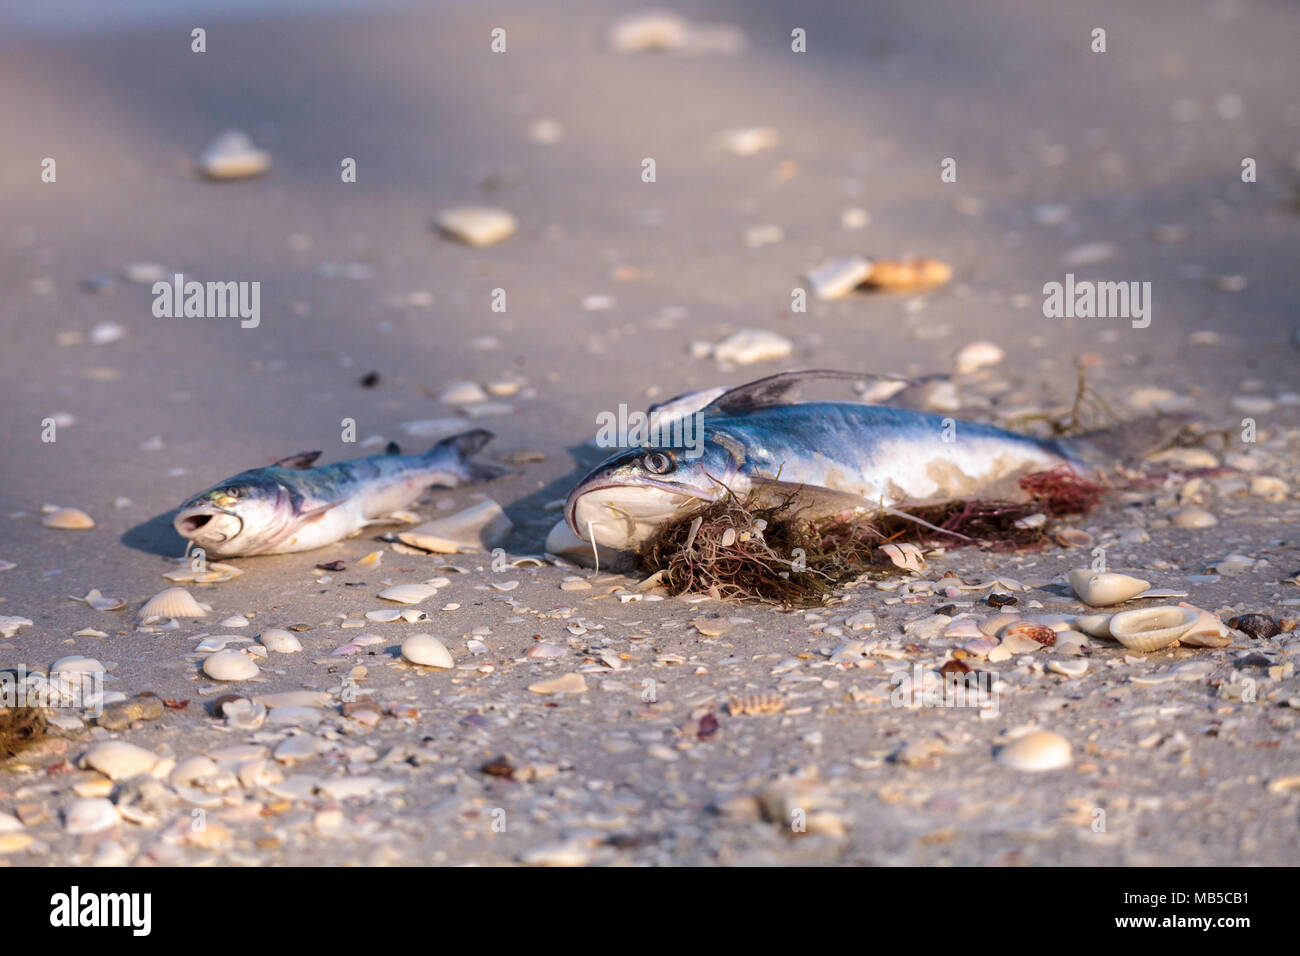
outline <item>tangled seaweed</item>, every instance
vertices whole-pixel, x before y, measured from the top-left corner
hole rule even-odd
[[[40,707],[23,706],[10,708],[0,708],[0,761],[7,760],[41,740],[45,734],[47,723],[44,711]]]
[[[878,547],[889,542],[942,543],[946,546],[978,546],[997,551],[1033,549],[1048,543],[1046,523],[1033,525],[1022,520],[1035,512],[1053,516],[1084,513],[1097,503],[1103,489],[1063,466],[1024,477],[1019,483],[1030,499],[1025,502],[961,501],[908,509],[906,514],[884,514],[815,522],[802,516],[796,493],[773,505],[760,505],[755,497],[743,501],[731,495],[688,520],[662,528],[638,554],[644,571],[659,572],[659,581],[671,594],[704,593],[721,600],[756,601],[792,608],[820,607],[838,586],[872,572],[886,573],[897,569]]]

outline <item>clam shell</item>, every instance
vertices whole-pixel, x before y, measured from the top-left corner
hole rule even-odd
[[[1091,606],[1100,607],[1122,603],[1139,595],[1150,587],[1149,582],[1127,575],[1111,572],[1096,572],[1089,569],[1077,569],[1069,573],[1069,582],[1081,601]]]
[[[151,772],[160,760],[158,755],[138,746],[120,740],[112,740],[99,743],[90,748],[82,759],[83,765],[94,769],[115,781],[124,780],[139,774]]]
[[[121,821],[115,806],[107,799],[101,797],[79,799],[70,804],[65,811],[65,829],[69,834],[80,835],[100,833],[113,827]]]
[[[247,680],[257,676],[259,672],[257,664],[239,650],[221,650],[212,654],[204,661],[203,670],[206,675],[215,680],[224,681],[236,681]]]
[[[429,667],[448,669],[454,667],[454,661],[449,651],[437,637],[427,634],[416,634],[404,641],[401,648],[402,656],[412,663]]]
[[[453,515],[432,520],[410,530],[399,532],[397,537],[403,543],[438,553],[480,552],[488,551],[504,542],[511,532],[513,525],[500,506],[494,500],[488,499]]]
[[[139,617],[143,619],[159,618],[204,617],[208,610],[196,600],[185,588],[174,587],[163,590],[150,599],[140,608]]]
[[[402,604],[412,605],[417,604],[427,599],[436,592],[437,587],[427,584],[402,584],[387,588],[379,593],[380,598]]]
[[[205,177],[216,180],[238,179],[257,176],[266,172],[271,166],[271,156],[265,151],[254,147],[246,133],[236,129],[223,131],[199,155],[197,162],[198,169]]]
[[[1118,613],[1111,618],[1109,626],[1112,637],[1128,648],[1143,653],[1149,653],[1168,646],[1177,641],[1197,623],[1199,615],[1195,609],[1181,606],[1158,606]]]
[[[1037,731],[1018,738],[1001,749],[997,755],[997,760],[1008,767],[1024,772],[1041,772],[1068,767],[1072,761],[1071,745],[1064,737],[1049,731]]]
[[[290,631],[280,628],[270,628],[259,636],[260,643],[269,651],[277,653],[294,653],[302,651],[302,645],[298,638]]]
[[[59,529],[78,530],[90,529],[96,526],[93,520],[85,511],[74,508],[60,508],[43,516],[42,524],[47,527]]]

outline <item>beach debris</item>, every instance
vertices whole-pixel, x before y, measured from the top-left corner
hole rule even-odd
[[[759,693],[728,697],[727,703],[728,713],[733,716],[754,715],[770,715],[780,713],[786,709],[787,703],[783,695],[772,693]]]
[[[42,518],[42,524],[47,527],[66,530],[83,530],[95,528],[95,522],[87,513],[77,508],[62,507],[49,510]]]
[[[737,156],[746,157],[752,156],[762,151],[774,148],[778,142],[778,134],[774,128],[765,126],[723,130],[718,136],[718,141],[721,146]]]
[[[807,271],[804,276],[814,296],[820,300],[832,300],[842,298],[848,295],[866,281],[871,272],[871,262],[857,255],[829,260]]]
[[[1229,628],[1240,631],[1257,640],[1267,639],[1277,636],[1281,630],[1276,621],[1268,615],[1257,613],[1250,613],[1233,617],[1226,623]]]
[[[629,14],[616,20],[609,29],[607,40],[613,51],[622,54],[634,54],[656,52],[690,54],[737,54],[747,45],[744,33],[736,27],[724,24],[710,25],[694,23],[671,11],[654,9]]]
[[[864,282],[865,288],[886,292],[913,293],[931,290],[949,282],[954,271],[948,263],[933,258],[915,257],[906,259],[875,259],[871,261],[871,270]]]
[[[202,175],[213,180],[231,180],[255,177],[266,173],[271,165],[271,158],[269,153],[254,146],[246,133],[237,129],[230,129],[219,134],[197,157],[197,168]]]
[[[517,220],[508,212],[498,208],[469,206],[445,209],[435,217],[435,225],[442,233],[467,245],[478,247],[494,244],[512,236],[517,230]]]
[[[48,721],[46,713],[40,706],[18,706],[16,707],[0,707],[0,761],[7,760],[39,742],[44,738]]]
[[[435,636],[422,633],[407,638],[401,646],[401,654],[407,661],[422,666],[440,669],[449,669],[455,666],[453,657],[444,644]]]
[[[32,620],[19,616],[10,616],[0,615],[0,637],[5,638],[11,638],[15,636],[20,628],[33,625]]]
[[[1003,349],[994,343],[986,341],[977,341],[962,347],[956,354],[954,358],[955,371],[959,374],[971,374],[981,369],[994,366],[999,364],[1005,359],[1005,353]]]
[[[64,810],[65,831],[71,835],[91,835],[101,833],[117,826],[122,821],[112,801],[102,797],[92,797],[75,800]]]
[[[127,742],[118,740],[111,740],[96,744],[90,748],[82,758],[82,765],[96,770],[115,781],[121,781],[142,773],[150,773],[159,762],[160,756],[143,748]]]

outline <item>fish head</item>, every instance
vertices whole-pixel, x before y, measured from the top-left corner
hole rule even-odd
[[[292,514],[293,506],[288,493],[279,483],[268,477],[249,473],[233,478],[184,502],[173,519],[173,525],[178,533],[212,555],[252,554],[266,546],[283,530]]]
[[[716,444],[707,441],[693,456],[681,447],[643,447],[620,452],[599,465],[578,483],[566,499],[565,519],[578,538],[594,541],[597,546],[625,550],[643,546],[661,527],[681,520],[726,495],[725,477],[730,473],[728,454]]]

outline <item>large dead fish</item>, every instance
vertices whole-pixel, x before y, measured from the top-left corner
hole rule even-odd
[[[1096,479],[1109,463],[1161,446],[1150,421],[1071,438],[1040,439],[981,424],[906,409],[851,402],[791,403],[794,389],[814,378],[878,379],[839,371],[785,372],[722,392],[711,390],[680,396],[661,406],[661,430],[667,430],[667,416],[700,414],[704,441],[641,447],[615,453],[584,477],[566,498],[565,519],[575,535],[598,546],[622,550],[637,549],[667,524],[678,522],[731,494],[743,502],[756,495],[763,504],[776,504],[792,495],[805,518],[888,512],[898,514],[900,508],[965,500],[1025,500],[1019,478],[1065,465],[1083,478]]]
[[[444,439],[423,455],[404,455],[392,444],[387,453],[311,468],[321,451],[306,452],[277,461],[270,466],[243,472],[182,503],[173,524],[180,534],[215,557],[295,552],[317,548],[347,537],[378,518],[409,506],[430,486],[454,487],[469,482],[488,480],[504,473],[503,469],[467,460],[491,439],[492,433],[479,428]]]

